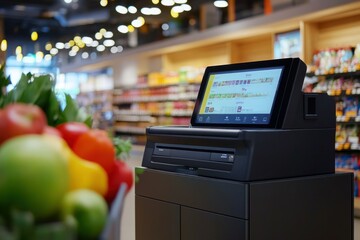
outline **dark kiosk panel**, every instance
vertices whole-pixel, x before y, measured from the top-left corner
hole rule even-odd
[[[136,240],[170,239],[197,240],[227,239],[252,240],[287,239],[337,239],[342,240],[353,239],[353,194],[353,175],[335,173],[334,159],[335,129],[335,104],[333,99],[326,94],[318,93],[302,93],[302,86],[306,71],[306,65],[298,58],[283,59],[215,66],[211,66],[206,69],[192,116],[190,126],[157,126],[146,128],[147,140],[141,168],[137,169],[139,181],[136,185]]]

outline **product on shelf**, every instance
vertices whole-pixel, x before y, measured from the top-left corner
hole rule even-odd
[[[335,161],[335,166],[338,171],[350,171],[354,173],[354,196],[359,198],[360,194],[359,190],[360,176],[360,159],[358,155],[356,154],[341,154],[336,156]]]
[[[323,50],[319,50],[314,53],[313,58],[312,64],[309,66],[309,70],[317,75],[331,74],[338,73],[352,72],[360,70],[360,44],[357,44],[355,47],[351,46],[340,48],[331,48]]]
[[[340,151],[345,150],[360,150],[359,145],[359,134],[357,125],[353,124],[346,125],[338,124],[336,126],[336,131],[335,142],[336,142],[335,146],[336,150]]]

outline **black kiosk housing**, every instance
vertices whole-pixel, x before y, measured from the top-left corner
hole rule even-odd
[[[147,128],[147,140],[142,164],[143,168],[138,169],[140,181],[136,185],[136,240],[155,239],[209,240],[214,239],[262,240],[275,239],[353,239],[353,203],[352,174],[335,174],[334,162],[335,116],[335,104],[333,99],[326,94],[301,92],[307,66],[298,58],[285,59],[207,67],[201,85],[191,121],[191,126],[160,126]]]

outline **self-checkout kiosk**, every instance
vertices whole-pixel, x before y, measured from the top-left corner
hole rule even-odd
[[[314,239],[353,240],[353,174],[335,173],[334,161],[335,131],[335,104],[333,99],[326,94],[316,93],[302,93],[302,86],[306,71],[306,65],[298,58],[274,60],[206,67],[192,117],[190,126],[157,126],[146,128],[147,139],[141,168],[136,169],[138,180],[135,187],[136,215],[136,240],[143,240],[308,240]]]

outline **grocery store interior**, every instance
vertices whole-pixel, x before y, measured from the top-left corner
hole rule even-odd
[[[10,77],[11,83],[4,91],[10,91],[20,79],[23,73],[50,74],[63,105],[67,103],[62,94],[69,94],[84,111],[93,117],[92,127],[102,129],[131,143],[132,150],[123,160],[133,168],[141,166],[146,142],[146,128],[150,126],[175,125],[189,125],[204,72],[207,66],[286,58],[300,58],[307,64],[307,71],[302,90],[307,93],[326,93],[336,100],[336,130],[333,162],[337,172],[350,172],[354,174],[354,239],[360,239],[360,59],[360,0],[229,0],[225,1],[203,0],[144,0],[140,1],[120,0],[52,0],[12,1],[0,0],[0,63],[5,63],[5,74]],[[121,221],[120,240],[135,240],[135,187],[133,186],[124,199]]]

